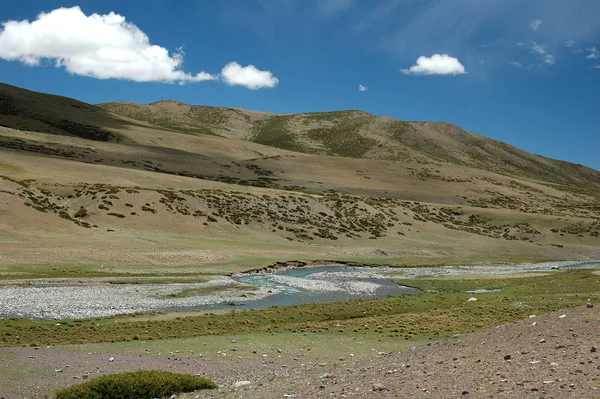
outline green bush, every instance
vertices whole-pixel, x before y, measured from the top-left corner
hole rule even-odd
[[[146,399],[163,398],[183,392],[191,392],[201,389],[214,389],[218,386],[208,379],[185,374],[180,374],[162,371],[137,371],[103,376],[56,392],[55,399]]]

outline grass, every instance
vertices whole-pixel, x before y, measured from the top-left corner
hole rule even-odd
[[[329,150],[331,154],[347,157],[361,158],[377,144],[376,140],[359,133],[360,129],[366,126],[376,118],[374,116],[354,115],[350,113],[340,112],[338,113],[310,114],[306,119],[319,121],[326,120],[333,120],[337,122],[330,126],[323,125],[322,127],[315,128],[308,131],[308,137],[321,143]]]
[[[216,389],[217,387],[213,382],[205,378],[184,374],[161,371],[137,371],[103,376],[59,391],[55,394],[55,399],[139,399],[164,398],[176,394],[195,391],[202,389]]]
[[[297,140],[294,134],[289,131],[288,125],[290,117],[286,116],[274,116],[265,120],[255,121],[253,127],[253,136],[252,141],[261,144],[274,147],[292,151],[307,152],[307,149],[302,146]]]
[[[533,313],[540,314],[567,307],[582,305],[587,299],[600,300],[598,285],[600,277],[588,270],[567,270],[544,275],[520,278],[494,278],[457,280],[443,279],[419,279],[398,281],[427,291],[419,295],[404,295],[374,300],[357,300],[252,310],[234,310],[218,314],[208,314],[164,320],[129,316],[80,320],[50,321],[38,321],[15,319],[0,321],[0,346],[16,346],[148,340],[227,334],[296,332],[301,333],[324,333],[341,332],[362,336],[394,337],[404,339],[440,338],[522,319]],[[478,295],[479,302],[466,302],[471,295],[464,292],[481,288],[501,289],[501,292]]]
[[[116,272],[112,269],[111,265],[107,265],[106,271],[99,270],[95,268],[86,266],[66,264],[61,264],[50,267],[39,265],[27,265],[15,266],[5,270],[0,269],[0,280],[43,279],[68,278],[108,278],[107,282],[111,284],[157,284],[180,283],[203,283],[208,281],[207,277],[213,275],[222,275],[222,273],[184,273],[170,272],[161,268],[151,271],[149,267],[143,272]],[[128,265],[117,265],[122,270],[128,269]]]
[[[269,357],[278,355],[278,348],[281,352],[282,358],[292,361],[301,358],[303,363],[316,363],[329,362],[343,356],[347,357],[351,353],[355,355],[353,359],[362,358],[368,358],[374,355],[372,348],[376,348],[377,352],[387,352],[398,351],[427,341],[412,341],[399,340],[393,337],[363,336],[359,337],[351,333],[330,332],[326,333],[299,333],[283,332],[278,334],[266,333],[234,333],[221,335],[147,341],[137,341],[94,344],[78,346],[68,346],[67,350],[83,353],[113,353],[161,357],[166,356],[175,356],[183,359],[199,357],[225,363],[230,362],[234,363],[239,361],[238,356],[251,359],[260,359],[264,353]],[[225,352],[229,356],[222,356]]]

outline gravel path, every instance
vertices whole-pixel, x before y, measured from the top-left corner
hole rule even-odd
[[[226,359],[178,358],[176,354],[158,357],[146,355],[138,356],[113,353],[87,353],[83,351],[74,352],[68,348],[0,348],[0,359],[11,357],[9,367],[34,367],[37,371],[31,375],[0,380],[0,396],[5,399],[42,398],[58,387],[78,382],[86,375],[90,378],[102,374],[141,369],[159,369],[205,375],[221,386],[218,392],[201,392],[179,396],[180,399],[203,398],[360,398],[600,398],[600,358],[596,349],[600,343],[600,308],[581,308],[568,309],[440,342],[434,342],[398,352],[372,352],[364,356],[331,358],[326,352],[304,364],[302,352],[274,354],[268,357],[240,349],[240,356]]]

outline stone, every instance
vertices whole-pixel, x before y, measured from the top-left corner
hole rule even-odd
[[[511,360],[511,355],[508,354],[504,356],[504,360],[507,360],[505,361]]]
[[[251,385],[251,382],[249,381],[243,380],[245,381],[238,381],[233,384],[234,387],[237,388],[238,388]]]
[[[374,383],[372,387],[372,391],[387,391],[388,389],[387,387],[382,384],[378,383]]]
[[[113,357],[111,357],[107,360],[110,362],[114,362],[115,358]]]

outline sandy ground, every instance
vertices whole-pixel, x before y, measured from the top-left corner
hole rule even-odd
[[[355,356],[349,354],[331,359],[325,354],[305,358],[300,347],[293,353],[285,351],[265,354],[244,349],[240,342],[237,354],[231,351],[228,358],[178,357],[178,353],[161,356],[92,352],[94,346],[82,347],[23,348],[5,348],[0,350],[3,367],[27,372],[2,373],[6,378],[0,379],[0,396],[5,399],[42,398],[58,388],[103,374],[140,369],[159,369],[203,375],[214,380],[221,388],[217,391],[209,391],[177,396],[181,398],[316,398],[327,397],[346,398],[596,398],[600,397],[600,358],[596,349],[600,343],[600,307],[568,309],[471,334],[456,337],[446,341],[433,342],[398,351],[379,352],[375,350]]]

